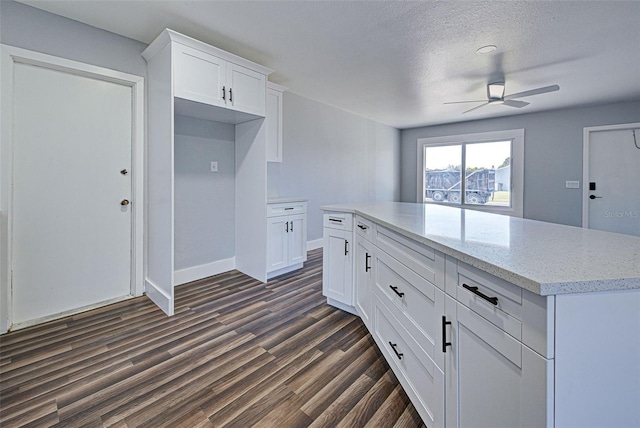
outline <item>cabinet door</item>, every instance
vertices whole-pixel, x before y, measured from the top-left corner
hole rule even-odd
[[[266,95],[266,123],[267,127],[266,131],[267,149],[267,162],[282,162],[282,92],[267,88]]]
[[[267,272],[269,272],[283,268],[288,266],[288,260],[289,256],[288,252],[289,242],[289,235],[288,231],[289,227],[287,216],[282,216],[276,217],[267,218],[267,239],[268,245],[267,268]]]
[[[323,258],[323,294],[327,297],[335,300],[346,305],[353,306],[353,279],[352,232],[341,230],[325,228],[324,233]]]
[[[367,240],[356,236],[356,243],[355,281],[355,306],[357,311],[367,328],[371,329],[372,289],[372,267],[374,259],[373,254],[373,245]]]
[[[306,224],[305,220],[306,214],[299,214],[297,215],[291,215],[287,217],[289,222],[288,235],[288,264],[291,265],[302,263],[307,260],[306,243]]]
[[[553,425],[553,393],[550,385],[553,381],[553,361],[542,357],[459,302],[451,326],[452,352],[457,355],[457,364],[446,368],[447,384],[457,384],[457,395],[447,394],[447,407],[455,405],[456,412],[447,411],[448,415],[457,414],[458,419],[455,425],[447,421],[447,425],[462,427],[470,426],[479,427],[521,427],[534,426],[539,427]]]
[[[174,44],[174,60],[173,64],[174,76],[174,96],[185,99],[216,106],[224,106],[223,93],[224,80],[226,76],[226,61],[211,55],[202,52],[195,49],[178,44]]]
[[[265,116],[266,78],[266,76],[241,66],[232,63],[228,63],[227,78],[227,83],[229,87],[228,100],[227,107],[236,110],[261,116]]]

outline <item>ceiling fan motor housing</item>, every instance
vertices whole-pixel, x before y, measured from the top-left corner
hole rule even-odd
[[[489,102],[496,101],[502,101],[504,97],[505,87],[505,82],[494,82],[487,85],[487,94]]]

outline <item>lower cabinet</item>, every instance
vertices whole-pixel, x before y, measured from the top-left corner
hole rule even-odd
[[[355,276],[355,307],[358,314],[361,318],[367,328],[371,329],[372,302],[373,284],[374,247],[372,243],[356,234],[356,249]]]
[[[306,259],[306,202],[294,204],[268,204],[267,229],[267,277],[270,278],[301,267]],[[285,214],[290,211],[293,214]]]
[[[554,427],[554,390],[553,299],[536,295],[463,263],[358,216],[355,220],[355,234],[352,229],[353,220],[350,213],[343,217],[335,213],[325,216],[323,290],[330,304],[359,314],[426,425],[431,428],[445,427]],[[352,241],[355,236],[355,259],[352,260]]]
[[[446,393],[447,412],[446,425],[452,427],[534,427],[553,426],[553,360],[546,359],[518,341],[462,304],[450,301],[446,302],[454,308],[447,320],[447,335],[451,342],[446,368]]]

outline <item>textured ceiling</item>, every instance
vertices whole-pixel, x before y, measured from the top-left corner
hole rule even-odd
[[[276,70],[269,80],[288,86],[292,92],[398,128],[405,128],[623,100],[640,99],[640,1],[297,1],[42,1],[24,0],[23,3],[147,43],[151,42],[164,28],[170,28]],[[443,105],[448,101],[486,99],[486,83],[502,79],[506,80],[506,95],[558,83],[560,91],[522,99],[532,104],[520,109],[499,105],[491,105],[468,114],[460,114],[477,104]],[[487,44],[497,45],[497,51],[489,55],[477,55],[476,49]]]

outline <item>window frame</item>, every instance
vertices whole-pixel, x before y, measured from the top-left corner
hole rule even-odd
[[[416,203],[435,204],[509,215],[516,217],[523,217],[524,183],[524,128],[498,131],[422,138],[417,138],[417,184]],[[425,147],[447,146],[461,144],[462,148],[463,164],[466,164],[466,157],[465,144],[484,143],[511,140],[511,157],[510,161],[511,169],[511,207],[506,207],[469,204],[465,204],[463,197],[460,204],[455,204],[431,201],[425,201],[425,177],[424,173]]]

